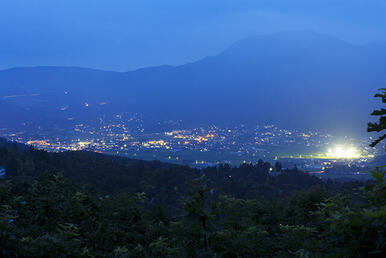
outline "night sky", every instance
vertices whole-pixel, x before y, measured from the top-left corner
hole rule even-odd
[[[237,40],[254,35],[290,31],[305,30],[329,34],[353,43],[386,42],[386,1],[382,0],[262,0],[97,0],[90,1],[80,0],[0,0],[0,69],[19,66],[37,66],[44,65],[89,67],[107,70],[126,71],[143,67],[167,64],[176,65],[194,61],[209,55],[216,55]]]

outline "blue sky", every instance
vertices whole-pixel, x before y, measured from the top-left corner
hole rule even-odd
[[[207,0],[25,0],[0,0],[0,69],[19,66],[58,65],[90,67],[107,70],[127,71],[142,67],[166,64],[175,65],[193,61],[209,55],[215,55],[237,40],[253,35],[295,30],[309,30],[333,35],[353,43],[386,42],[386,1],[381,0]]]

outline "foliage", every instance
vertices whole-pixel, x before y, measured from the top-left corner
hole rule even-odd
[[[130,160],[84,152],[74,152],[55,154],[7,144],[0,148],[0,164],[15,163],[5,167],[11,172],[0,183],[0,256],[5,257],[64,257],[266,257],[377,256],[384,256],[385,242],[385,191],[384,168],[379,168],[372,173],[376,181],[362,187],[359,196],[351,189],[358,184],[325,183],[296,169],[282,171],[275,177],[269,176],[270,164],[261,160],[256,164],[243,164],[239,167],[222,166],[207,168],[201,171],[185,167],[160,163]],[[275,170],[281,170],[280,164],[275,164]]]
[[[368,123],[368,132],[381,132],[386,129],[386,116],[385,118],[386,113],[386,109],[382,108],[380,110],[376,110],[370,115],[376,116],[380,116],[379,121],[378,123]],[[385,104],[386,102],[386,88],[383,88],[379,90],[383,92],[375,95],[376,98],[380,98],[382,99],[382,103]],[[370,146],[374,147],[379,143],[386,138],[386,134],[384,134],[377,139],[373,142],[372,142]]]
[[[372,173],[377,182],[372,184],[367,185],[361,189],[363,192],[363,202],[353,206],[347,199],[339,195],[322,203],[320,212],[324,217],[329,230],[324,233],[330,248],[334,250],[337,254],[343,255],[364,257],[371,256],[378,256],[380,257],[385,255],[386,243],[386,191],[385,168],[377,168]]]

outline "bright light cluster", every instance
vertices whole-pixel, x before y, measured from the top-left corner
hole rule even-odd
[[[351,146],[337,145],[333,148],[328,150],[327,155],[329,157],[339,159],[351,159],[360,158],[360,154],[359,150]]]

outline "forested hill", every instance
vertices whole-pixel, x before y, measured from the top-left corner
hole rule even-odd
[[[213,194],[226,194],[241,198],[279,199],[286,198],[295,192],[306,189],[315,185],[325,185],[331,188],[341,187],[340,183],[329,182],[327,185],[317,178],[295,169],[281,170],[279,163],[271,164],[261,160],[255,164],[242,164],[238,167],[231,167],[226,164],[214,167],[209,167],[202,170],[198,170],[191,167],[153,161],[144,161],[83,151],[73,152],[51,153],[20,144],[10,143],[3,139],[0,142],[0,165],[6,169],[8,178],[19,180],[32,180],[48,174],[57,173],[73,180],[79,184],[88,184],[94,192],[108,194],[112,193],[125,192],[133,194],[143,191],[153,202],[161,204],[172,210],[180,205],[181,199],[187,195],[191,181],[204,175],[209,181]],[[275,172],[271,177],[269,172],[272,167]],[[346,183],[349,190],[351,185]]]
[[[58,173],[75,181],[82,184],[90,184],[94,191],[104,193],[111,193],[125,191],[131,193],[144,192],[151,198],[164,204],[173,205],[178,198],[186,195],[189,187],[189,181],[204,175],[210,180],[211,187],[217,192],[244,198],[252,198],[259,197],[269,199],[274,199],[288,195],[294,191],[306,189],[313,185],[323,184],[318,178],[310,176],[296,169],[282,171],[276,168],[278,176],[269,176],[269,170],[275,165],[260,161],[256,164],[243,164],[238,167],[231,167],[224,165],[199,170],[186,166],[164,163],[157,161],[142,161],[90,152],[73,152],[51,153],[35,149],[24,145],[11,143],[0,139],[0,165],[6,168],[8,177],[20,179],[36,178],[48,174]],[[277,163],[276,167],[281,167]]]
[[[366,185],[362,193],[355,190],[356,184],[323,183],[319,180],[295,169],[280,171],[280,163],[273,166],[279,175],[273,177],[268,174],[272,164],[261,161],[254,165],[248,163],[235,168],[224,165],[205,169],[201,171],[184,166],[134,160],[87,152],[50,153],[0,140],[0,166],[6,167],[7,175],[0,182],[0,256],[5,257],[257,257],[320,257],[324,256],[343,257],[385,257],[385,199],[384,172],[378,171],[373,173],[378,182]]]

